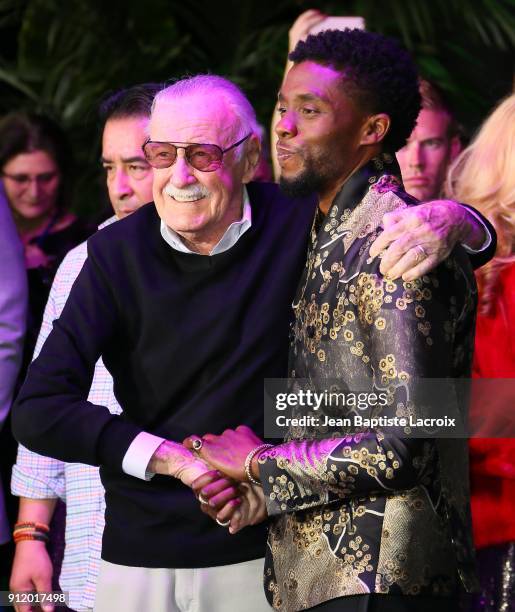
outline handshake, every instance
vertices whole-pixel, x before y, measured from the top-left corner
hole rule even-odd
[[[233,430],[227,430],[220,436],[207,434],[202,437],[192,435],[185,439],[182,445],[171,441],[165,441],[156,450],[149,463],[148,470],[152,472],[171,476],[179,479],[192,489],[200,504],[201,510],[215,520],[220,526],[229,528],[229,532],[233,534],[245,527],[262,522],[267,518],[267,514],[264,495],[259,480],[258,456],[270,446],[265,444],[247,426],[240,426]]]

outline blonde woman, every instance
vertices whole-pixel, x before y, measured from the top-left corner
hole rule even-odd
[[[447,189],[450,196],[469,203],[489,219],[497,231],[498,243],[495,258],[476,272],[479,290],[479,299],[474,361],[474,377],[479,378],[504,378],[515,379],[515,93],[499,104],[484,123],[471,145],[461,153],[449,171]],[[477,549],[482,592],[470,609],[484,612],[508,610],[515,599],[515,522],[513,518],[513,501],[515,497],[515,438],[492,438],[474,438],[470,441],[471,465],[472,507],[475,545]],[[498,385],[486,402],[474,397],[475,410],[486,436],[503,436],[503,427],[514,420],[515,402],[505,381]],[[514,435],[509,433],[504,429],[504,435]]]

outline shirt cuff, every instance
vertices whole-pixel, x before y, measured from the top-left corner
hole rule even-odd
[[[474,254],[479,253],[485,251],[489,247],[492,242],[492,237],[488,228],[485,224],[480,216],[475,211],[468,207],[465,207],[468,213],[473,215],[479,223],[484,229],[486,236],[485,242],[483,244],[479,249],[473,249],[465,244],[462,245],[466,252],[470,254]]]
[[[165,439],[145,432],[140,432],[132,442],[125,454],[122,463],[122,470],[127,474],[148,481],[156,474],[147,470],[148,465],[153,454]]]

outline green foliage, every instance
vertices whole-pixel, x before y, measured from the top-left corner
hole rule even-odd
[[[272,2],[245,1],[181,0],[137,0],[0,0],[0,114],[15,108],[35,108],[59,119],[70,133],[80,165],[81,177],[78,187],[79,209],[91,212],[103,191],[96,160],[99,153],[95,108],[105,93],[130,84],[148,81],[165,81],[185,74],[208,71],[226,75],[240,84],[251,98],[263,123],[268,124],[283,69],[287,47],[287,32],[296,16],[308,8],[319,8],[330,14],[363,15],[369,29],[401,38],[414,55],[424,76],[438,83],[448,94],[467,125],[474,126],[498,98],[507,93],[511,86],[515,40],[515,0],[353,0],[332,2],[283,0]]]

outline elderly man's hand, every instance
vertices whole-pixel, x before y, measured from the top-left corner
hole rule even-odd
[[[224,476],[217,471],[212,471],[205,474],[192,483],[192,488],[200,502],[202,511],[223,526],[227,523],[231,534],[235,533],[246,526],[258,524],[267,518],[266,506],[262,489],[258,486],[245,483],[238,483]]]
[[[154,453],[149,463],[148,468],[149,472],[171,476],[180,479],[186,486],[191,486],[192,482],[210,470],[204,461],[180,444],[169,441],[164,441],[157,449]]]
[[[403,280],[409,281],[422,276],[434,268],[447,257],[458,242],[468,243],[472,246],[483,243],[485,237],[483,228],[472,214],[464,207],[454,201],[446,200],[438,200],[399,210],[386,214],[383,218],[384,230],[371,246],[370,255],[375,257],[384,251],[380,267],[381,274],[393,280],[402,276]]]
[[[244,467],[245,461],[249,453],[254,449],[263,443],[252,431],[248,426],[239,426],[235,430],[229,429],[225,430],[222,435],[218,436],[210,434],[205,434],[202,438],[202,446],[194,451],[207,463],[214,468],[233,479],[239,482],[243,482],[247,480]],[[191,436],[184,441],[184,445],[191,450],[195,448],[194,441],[198,440],[198,436]]]

